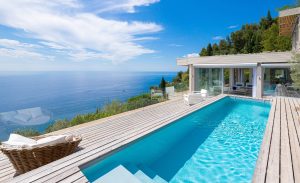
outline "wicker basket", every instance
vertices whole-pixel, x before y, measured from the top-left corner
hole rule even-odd
[[[14,149],[8,148],[1,146],[0,148],[3,153],[8,157],[10,161],[13,165],[16,170],[16,174],[22,174],[32,170],[49,163],[64,157],[73,153],[78,146],[81,140],[81,136],[75,136],[73,140],[68,142],[58,144],[54,145],[34,148],[29,149],[25,148],[21,149]],[[34,138],[35,140],[46,137],[44,136],[42,137],[36,137]]]

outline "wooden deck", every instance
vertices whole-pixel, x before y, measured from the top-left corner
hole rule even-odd
[[[29,182],[88,182],[78,167],[97,158],[102,156],[166,125],[188,114],[214,102],[226,96],[227,95],[220,95],[193,106],[188,106],[184,105],[182,99],[177,99],[117,115],[56,132],[54,134],[80,134],[84,138],[80,145],[81,150],[69,156],[22,175],[14,177],[14,170],[7,159],[0,153],[0,182],[20,182],[24,183]],[[281,97],[277,97],[273,99],[269,118],[261,148],[253,178],[254,183],[268,182],[273,183],[279,182],[286,183],[300,182],[300,124],[299,119],[300,111],[295,109],[300,106],[300,99]]]
[[[190,106],[183,105],[183,99],[175,99],[163,103],[157,104],[140,109],[128,112],[88,123],[64,130],[53,133],[56,134],[81,134],[84,140],[79,145],[82,150],[64,158],[19,176],[14,177],[15,172],[8,160],[3,154],[0,154],[0,182],[23,182],[21,183],[31,182],[89,182],[87,180],[78,167],[82,165],[106,154],[131,142],[168,124],[173,122],[178,119],[203,107],[212,103],[226,96],[225,95],[222,95],[208,99],[200,104]]]
[[[253,183],[300,183],[300,123],[299,119],[300,111],[296,109],[298,109],[300,105],[300,99],[283,97],[277,97],[273,99],[273,100],[269,118],[260,152],[255,171],[253,178]]]

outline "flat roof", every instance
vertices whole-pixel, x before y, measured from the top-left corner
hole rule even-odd
[[[177,58],[177,65],[184,66],[186,66],[192,64],[192,65],[207,64],[233,65],[254,64],[260,63],[264,64],[270,64],[287,63],[291,60],[292,54],[293,53],[289,51],[287,52],[266,52],[254,54],[243,54],[229,55],[225,55],[198,57],[193,57]]]
[[[300,7],[296,7],[298,8],[293,8],[280,11],[279,12],[279,17],[289,16],[293,15],[297,15],[300,14]]]

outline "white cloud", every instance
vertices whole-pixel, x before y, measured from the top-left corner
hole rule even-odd
[[[41,41],[40,43],[53,49],[62,50],[67,48],[63,46],[53,42],[49,42]]]
[[[36,50],[40,48],[41,48],[41,46],[36,44],[24,43],[16,40],[6,39],[0,39],[0,57],[22,58],[31,58],[41,60],[45,60],[49,59],[51,60],[54,58],[53,57],[41,54],[37,51]]]
[[[218,40],[225,39],[221,36],[215,36],[211,39],[216,40]]]
[[[18,49],[0,48],[0,57],[20,58],[34,59],[43,60],[53,60],[54,58],[50,56],[46,56],[41,54],[37,52],[25,50],[19,49]]]
[[[197,53],[192,53],[182,56],[186,58],[199,57],[199,54]]]
[[[146,41],[157,40],[160,38],[156,37],[139,37],[137,38],[132,39],[135,41]]]
[[[136,7],[143,6],[148,6],[154,3],[156,3],[160,1],[161,0],[114,0],[104,1],[100,3],[96,0],[93,0],[89,3],[97,10],[94,12],[98,13],[102,13],[111,12],[121,11],[129,13],[135,13],[136,11]]]
[[[136,42],[140,39],[146,39],[145,34],[152,34],[160,31],[163,29],[161,26],[151,22],[131,22],[106,19],[93,13],[87,11],[85,6],[84,1],[74,0],[69,0],[65,1],[55,0],[50,1],[46,0],[0,0],[0,24],[23,31],[26,37],[38,40],[43,45],[56,50],[64,50],[66,54],[71,56],[71,58],[83,58],[79,60],[92,59],[108,59],[115,62],[125,61],[144,54],[156,52],[154,50],[146,48]],[[93,2],[98,4],[102,7],[102,11],[109,11],[124,10],[128,11],[137,6],[146,6],[159,1],[155,0],[126,1],[122,0],[120,4],[114,1],[108,1],[116,3],[111,4],[106,1],[98,0]]]
[[[6,39],[0,39],[0,47],[13,48],[19,47],[20,48],[35,48],[39,47],[38,45],[26,43],[22,43],[16,40]]]
[[[238,25],[232,25],[227,27],[229,29],[234,29],[238,27]]]
[[[169,46],[174,47],[182,47],[184,45],[179,44],[171,43],[173,44],[169,44]]]

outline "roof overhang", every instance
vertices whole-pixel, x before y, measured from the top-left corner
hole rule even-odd
[[[177,61],[177,65],[183,66],[194,65],[201,65],[206,66],[204,65],[205,63],[208,67],[208,64],[212,64],[210,66],[218,65],[222,66],[238,66],[242,67],[248,64],[249,65],[250,64],[251,66],[259,63],[264,64],[286,63],[287,63],[291,60],[293,53],[289,51],[287,52],[268,52],[253,54],[245,54],[227,55],[211,56],[199,57],[194,57],[178,58]]]
[[[256,67],[257,65],[257,63],[242,63],[238,64],[194,64],[193,66],[197,68],[249,68]]]
[[[257,67],[258,64],[256,63],[242,63],[238,64],[194,64],[193,66],[196,68],[253,68]],[[261,64],[261,67],[266,68],[290,68],[291,66],[291,64],[287,63],[270,63],[266,64]]]
[[[293,8],[280,11],[279,12],[279,17],[289,16],[293,15],[297,15],[300,14],[300,7],[296,7],[298,8]]]
[[[271,63],[273,64],[269,63],[271,64],[262,64],[261,66],[264,68],[290,68],[291,66],[291,64],[287,63]]]

